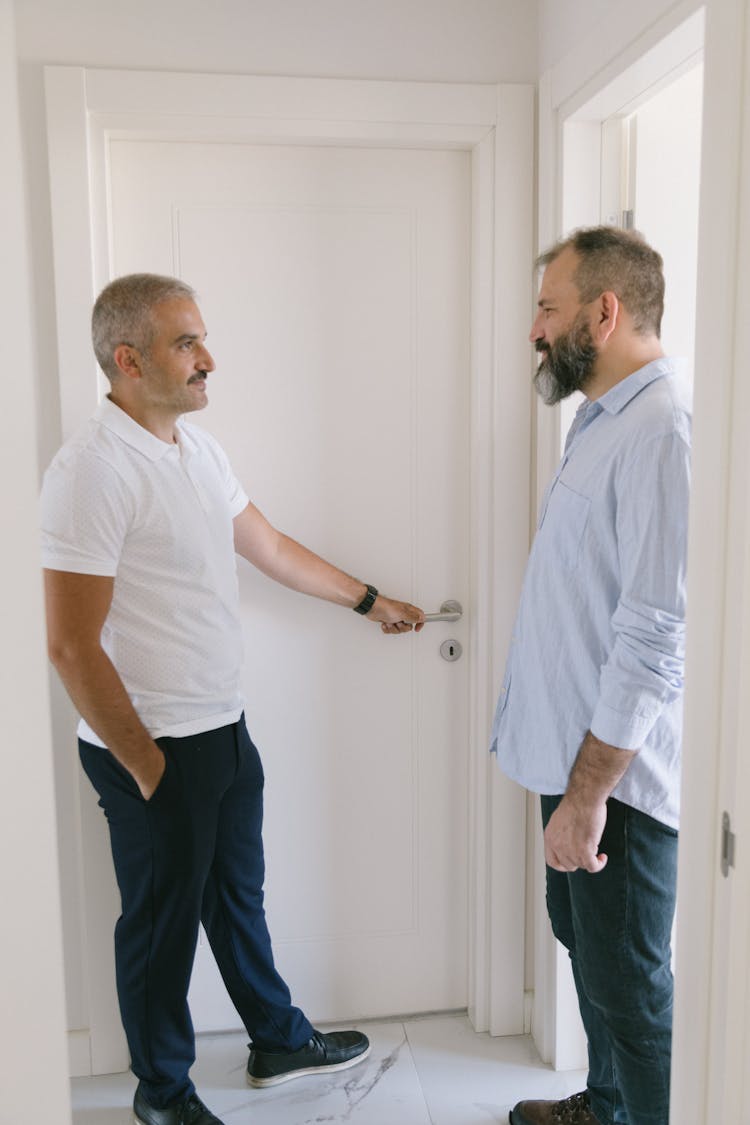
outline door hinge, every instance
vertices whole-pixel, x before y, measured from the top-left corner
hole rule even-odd
[[[621,229],[628,231],[634,229],[634,211],[631,209],[622,210],[621,217]]]
[[[735,835],[731,830],[731,823],[729,815],[725,810],[722,817],[721,863],[721,872],[724,877],[728,877],[730,867],[735,867],[735,849],[736,839]]]

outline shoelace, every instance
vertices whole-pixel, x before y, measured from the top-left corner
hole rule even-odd
[[[199,1120],[201,1116],[207,1112],[206,1108],[196,1095],[192,1093],[179,1108],[179,1125],[192,1125]]]
[[[316,1031],[308,1042],[308,1047],[314,1047],[321,1053],[324,1058],[327,1058],[327,1045],[323,1036],[320,1032]]]
[[[553,1120],[564,1125],[590,1125],[593,1119],[590,1110],[590,1104],[587,1092],[583,1092],[574,1095],[555,1104],[552,1108],[551,1115]]]

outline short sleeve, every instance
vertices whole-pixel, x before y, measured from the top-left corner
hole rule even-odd
[[[102,458],[88,451],[63,451],[53,462],[44,477],[40,501],[41,517],[41,564],[48,569],[112,577],[116,575],[123,544],[131,522],[133,504],[124,483],[113,468]]]
[[[219,476],[232,520],[245,509],[249,502],[249,498],[233,471],[228,458],[219,442],[208,432],[201,428],[199,434],[204,447],[214,464]],[[196,440],[198,427],[183,424],[183,428]]]

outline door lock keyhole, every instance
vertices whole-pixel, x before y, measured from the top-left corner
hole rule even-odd
[[[450,639],[443,642],[440,646],[440,652],[443,659],[449,662],[455,662],[461,657],[463,649],[461,644],[458,640]]]

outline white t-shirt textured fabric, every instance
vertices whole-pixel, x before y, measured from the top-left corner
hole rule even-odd
[[[153,737],[190,735],[235,722],[243,712],[239,680],[242,657],[242,641],[232,520],[249,502],[218,442],[201,428],[179,421],[176,442],[168,445],[144,429],[107,398],[84,428],[61,448],[45,474],[42,491],[42,561],[45,569],[114,577],[113,601],[102,632],[102,644],[119,674],[142,722]],[[79,737],[101,746],[101,741],[82,718]]]

